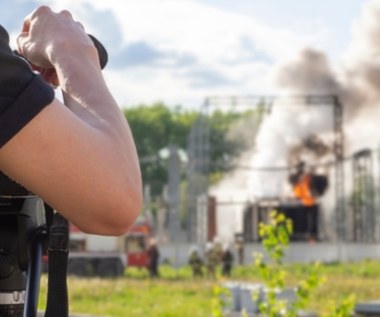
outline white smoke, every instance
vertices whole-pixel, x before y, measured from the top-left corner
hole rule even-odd
[[[296,58],[278,66],[274,72],[274,81],[281,95],[337,95],[343,106],[344,124],[344,139],[345,157],[365,148],[378,148],[380,141],[380,125],[377,120],[380,116],[380,0],[375,0],[365,4],[360,18],[353,23],[352,30],[352,40],[340,63],[333,68],[328,57],[324,52],[310,47],[302,50]],[[329,148],[333,148],[334,137],[333,132],[333,108],[324,105],[304,107],[284,105],[280,102],[273,105],[272,113],[263,123],[257,137],[255,149],[251,151],[252,156],[249,163],[253,169],[247,176],[247,171],[235,171],[233,184],[228,177],[217,186],[224,193],[228,192],[234,197],[234,192],[238,191],[247,195],[245,199],[249,200],[255,197],[262,197],[286,195],[287,172],[257,172],[254,168],[267,167],[286,166],[289,162],[289,155],[297,152],[300,156],[303,151],[294,151],[300,148],[305,139],[316,136]],[[333,159],[333,151],[327,155],[307,159],[314,159],[311,164],[321,163]],[[331,191],[325,198],[331,202],[333,199]],[[329,173],[330,179],[334,183],[333,173]],[[218,191],[216,187],[213,193],[219,197]],[[240,187],[236,186],[240,179]],[[242,181],[246,182],[246,186],[242,185]],[[247,152],[244,158],[246,164]]]
[[[379,105],[380,95],[380,0],[374,0],[364,6],[362,16],[353,25],[353,38],[341,64],[334,69],[330,64],[328,57],[324,52],[311,48],[304,48],[296,58],[281,65],[276,69],[274,79],[280,93],[287,95],[337,95],[343,105],[345,144],[345,155],[350,155],[365,147],[373,148],[379,145],[380,126],[376,119],[380,113]],[[288,163],[289,155],[294,147],[300,146],[307,137],[317,135],[329,147],[333,147],[333,108],[326,105],[310,106],[309,109],[277,104],[273,109],[273,113],[263,125],[257,140],[257,154],[252,157],[252,166],[275,166]],[[250,178],[258,177],[255,172]],[[254,185],[252,191],[257,191]],[[324,158],[331,159],[331,155]]]

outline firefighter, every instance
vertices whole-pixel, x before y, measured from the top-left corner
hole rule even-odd
[[[231,275],[232,265],[233,267],[234,258],[233,254],[228,245],[226,245],[223,252],[221,260],[222,260],[222,275],[226,277],[228,277]]]
[[[189,258],[189,265],[191,266],[192,270],[193,278],[202,277],[203,275],[203,261],[196,247],[195,247],[191,250]]]
[[[159,277],[158,265],[159,263],[159,256],[160,256],[156,241],[155,239],[151,239],[149,242],[149,246],[147,251],[148,255],[148,269],[150,277],[153,278]]]
[[[219,254],[217,249],[215,249],[213,244],[212,243],[208,243],[206,246],[206,253],[205,255],[207,272],[208,276],[214,279],[216,278],[216,271],[219,261]]]

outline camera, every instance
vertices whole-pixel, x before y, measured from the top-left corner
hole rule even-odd
[[[0,212],[0,317],[36,317],[38,303],[40,278],[42,266],[42,255],[47,253],[49,262],[48,279],[48,293],[45,317],[68,317],[67,270],[69,237],[67,220],[57,213],[40,198],[34,195],[18,184],[10,179],[0,172]]]
[[[42,200],[31,194],[24,188],[12,180],[2,173],[0,173],[0,316],[9,317],[19,317],[23,316],[26,301],[31,300],[30,295],[37,296],[39,294],[27,294],[27,286],[34,284],[28,279],[36,277],[31,271],[34,267],[36,256],[42,256],[43,240],[46,239],[46,219],[44,207]],[[37,241],[42,245],[39,246],[40,252],[35,253],[35,248]]]

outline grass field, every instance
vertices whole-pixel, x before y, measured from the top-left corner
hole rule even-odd
[[[70,311],[75,313],[92,314],[102,316],[135,317],[211,317],[211,304],[213,297],[213,287],[221,282],[205,278],[197,280],[192,280],[190,268],[186,267],[176,270],[169,267],[160,267],[161,278],[154,280],[148,279],[146,272],[132,269],[127,270],[123,278],[115,279],[81,278],[69,278]],[[310,303],[310,309],[325,317],[335,304],[354,293],[358,302],[363,301],[380,299],[380,261],[363,261],[358,263],[336,264],[330,264],[322,267],[322,274],[326,279],[326,283],[317,289]],[[288,265],[287,270],[287,284],[291,286],[296,285],[298,281],[305,278],[310,267],[306,265]],[[235,267],[231,279],[235,281],[247,281],[258,282],[259,278],[254,268],[248,267]],[[40,309],[44,309],[46,301],[46,276],[43,276],[41,284]]]

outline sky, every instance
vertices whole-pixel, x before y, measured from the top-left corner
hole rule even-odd
[[[291,59],[305,47],[311,47],[324,51],[333,65],[338,65],[351,40],[353,22],[360,17],[363,5],[371,0],[231,0],[106,0],[1,0],[0,5],[0,23],[10,32],[13,42],[21,27],[24,17],[40,5],[50,5],[55,12],[66,9],[72,12],[73,16],[85,26],[87,32],[97,37],[107,48],[109,55],[109,62],[104,72],[105,79],[121,108],[144,103],[164,102],[170,106],[200,107],[207,96],[242,95],[263,95],[276,93],[276,87],[273,83],[273,73],[277,66]]]

